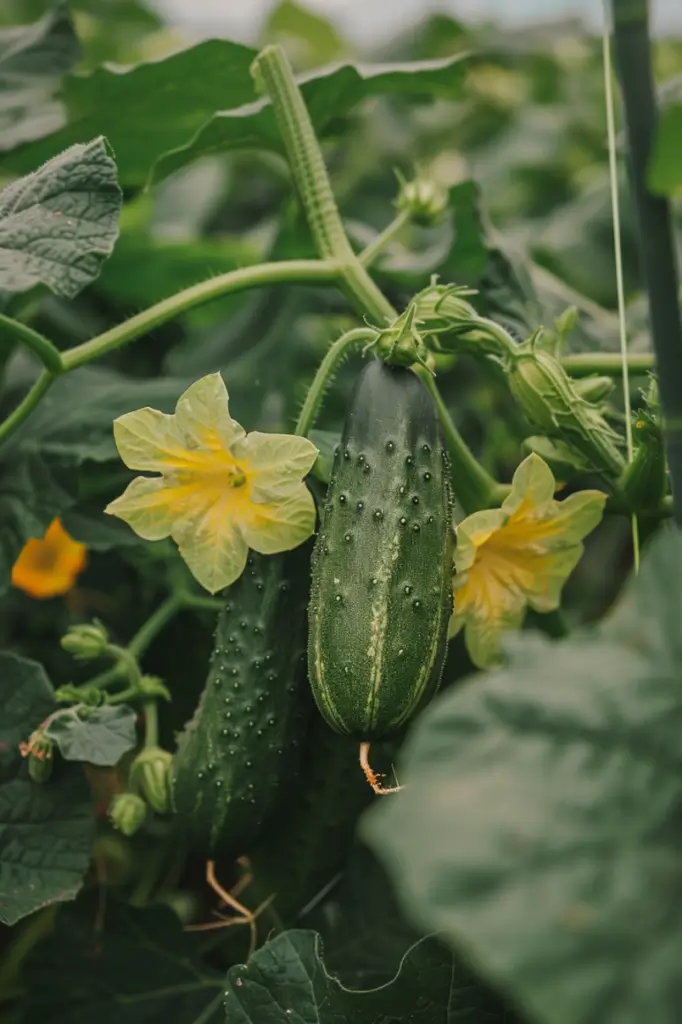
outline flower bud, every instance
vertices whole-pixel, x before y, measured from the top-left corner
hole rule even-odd
[[[141,797],[129,792],[125,792],[115,795],[109,806],[109,817],[114,827],[127,836],[132,836],[138,831],[145,821],[147,814],[147,805]]]
[[[70,653],[78,660],[90,660],[98,658],[106,651],[109,640],[108,632],[101,622],[95,620],[91,623],[86,623],[72,626],[61,640],[61,647]]]
[[[584,455],[594,467],[611,476],[619,475],[624,467],[623,457],[618,449],[619,437],[602,416],[601,411],[582,396],[559,362],[536,344],[537,335],[510,351],[507,361],[508,382],[513,395],[529,422],[548,436],[558,438]]]
[[[130,782],[136,787],[147,802],[157,813],[163,814],[168,812],[170,808],[170,779],[171,767],[173,758],[169,752],[157,747],[150,747],[141,751],[132,763],[130,770]]]
[[[663,435],[657,417],[651,408],[636,413],[633,424],[633,440],[635,444],[632,461],[624,470],[620,483],[628,507],[634,512],[654,510],[660,506],[667,491],[667,469]]]
[[[21,746],[21,753],[28,758],[28,772],[31,779],[38,783],[46,782],[52,774],[54,751],[54,743],[46,734],[44,730],[44,724],[32,733],[27,743]]]
[[[491,355],[502,359],[514,343],[499,326],[479,316],[474,306],[464,298],[476,294],[476,290],[463,286],[437,284],[435,275],[429,286],[418,293],[412,301],[416,308],[416,316],[430,350],[436,352],[464,351],[476,355]]]
[[[435,226],[441,221],[448,206],[448,191],[435,181],[424,176],[419,176],[408,182],[401,174],[396,173],[401,187],[395,203],[397,209],[401,212],[405,211],[415,223],[428,227]]]
[[[611,393],[614,387],[614,381],[611,377],[594,375],[583,378],[574,380],[573,382],[576,389],[582,398],[591,403],[599,403],[605,400]]]

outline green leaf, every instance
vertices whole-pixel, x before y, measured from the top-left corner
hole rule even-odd
[[[63,117],[61,105],[53,98],[62,76],[80,59],[81,49],[68,12],[61,3],[33,24],[14,26],[0,31],[0,152],[8,151],[18,145],[40,137],[60,126]]]
[[[126,69],[102,67],[88,75],[66,77],[62,94],[69,122],[58,131],[11,154],[4,165],[22,173],[82,138],[102,134],[108,139],[115,152],[121,182],[126,185],[143,185],[155,161],[154,180],[159,180],[199,158],[237,148],[282,149],[269,103],[257,99],[249,68],[257,52],[247,47],[223,40],[210,40],[156,61],[136,65]],[[447,98],[460,96],[467,64],[460,55],[437,60],[381,65],[346,64],[324,68],[300,79],[315,127],[320,130],[368,96],[383,93],[412,93]]]
[[[654,193],[674,197],[682,194],[682,103],[678,101],[666,103],[660,110],[654,145],[649,167],[648,184]]]
[[[103,513],[101,509],[79,504],[78,509],[69,509],[61,515],[62,526],[72,538],[84,544],[89,550],[104,551],[124,546],[138,546],[143,543],[139,537],[126,524]]]
[[[48,783],[38,784],[30,781],[19,747],[55,708],[51,686],[41,665],[6,651],[0,653],[0,921],[11,924],[45,905],[74,898],[89,864],[91,846],[94,835],[94,821],[91,811],[89,789],[78,766],[57,764]]]
[[[223,981],[221,976],[202,969],[195,961],[194,948],[176,916],[167,907],[137,908],[125,905],[108,896],[103,931],[96,932],[94,926],[98,913],[96,893],[89,893],[58,914],[53,934],[36,948],[26,966],[25,1020],[48,1022],[52,1024],[82,1024],[95,1021],[99,1024],[218,1024],[224,1020],[221,1006]]]
[[[682,603],[682,536],[667,530],[650,544],[638,576],[630,582],[616,608],[599,627],[558,644],[526,634],[513,644],[507,669],[480,677],[436,701],[416,724],[398,773],[406,788],[397,799],[383,801],[364,821],[364,833],[389,869],[406,910],[424,927],[436,929],[477,964],[481,974],[544,1024],[642,1024],[677,1024],[682,993],[679,964],[682,953],[682,878],[680,806],[682,799],[682,715],[680,607]]]
[[[158,379],[132,378],[103,367],[82,367],[58,379],[25,425],[15,436],[15,444],[23,450],[37,451],[46,456],[62,458],[78,464],[86,459],[102,462],[117,458],[113,437],[113,420],[124,413],[146,406],[170,412],[190,381],[175,377],[162,377]]]
[[[325,969],[321,938],[313,931],[293,930],[282,933],[253,954],[246,965],[233,966],[228,973],[225,998],[225,1011],[228,1024],[277,1024],[281,1021],[314,1021],[318,1024],[379,1024],[394,1021],[409,1021],[413,1024],[431,1024],[442,1021],[452,1024],[477,1012],[482,1015],[475,1020],[503,1023],[505,1019],[504,1010],[489,1002],[480,1006],[478,993],[471,990],[471,978],[435,938],[427,938],[417,943],[406,953],[394,978],[382,987],[370,990],[347,989]]]
[[[0,290],[19,294],[41,283],[56,294],[72,298],[97,277],[104,260],[110,255],[117,237],[121,195],[116,179],[116,167],[106,141],[101,137],[89,143],[74,145],[35,171],[15,181],[0,192]]]
[[[63,758],[68,761],[86,762],[99,767],[114,767],[124,754],[136,745],[136,712],[124,704],[94,708],[74,707],[64,708],[52,715],[45,729],[46,735],[56,743]]]
[[[366,97],[383,94],[400,93],[452,99],[460,96],[468,64],[461,54],[436,60],[377,65],[346,63],[321,70],[298,78],[314,127],[319,134],[335,119],[347,113]],[[269,103],[260,100],[237,109],[219,110],[205,122],[190,141],[161,157],[153,168],[153,178],[156,182],[200,157],[237,148],[262,148],[280,150],[281,144]]]
[[[239,107],[256,99],[249,68],[257,53],[250,48],[224,40],[208,40],[163,58],[123,68],[103,65],[88,75],[71,75],[65,79],[61,94],[68,120],[60,129],[12,154],[6,161],[6,166],[23,173],[79,140],[101,134],[107,138],[115,153],[121,182],[125,185],[144,185],[153,162],[162,154],[186,143],[221,106]]]
[[[52,520],[74,501],[57,472],[35,453],[11,451],[0,463],[0,595],[9,587],[12,567],[25,543],[31,537],[43,537]]]

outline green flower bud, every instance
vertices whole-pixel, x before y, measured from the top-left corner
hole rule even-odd
[[[419,363],[430,369],[429,352],[424,339],[417,327],[416,310],[416,305],[412,301],[405,311],[391,324],[385,328],[377,330],[377,337],[366,348],[374,348],[379,356],[385,363],[393,365],[411,366],[415,363]]]
[[[94,620],[93,622],[72,626],[65,636],[61,640],[61,647],[70,653],[78,660],[90,660],[98,658],[106,651],[109,640],[108,632],[101,622]]]
[[[667,492],[667,471],[664,440],[657,416],[651,409],[639,411],[635,416],[633,423],[633,434],[634,448],[633,459],[623,472],[620,483],[628,507],[634,512],[639,512],[657,509],[661,504]],[[655,394],[650,392],[652,407],[656,399]]]
[[[110,804],[108,811],[109,817],[114,827],[125,835],[130,836],[134,835],[144,823],[147,815],[147,805],[141,797],[129,792],[125,792],[115,795]]]
[[[424,176],[418,176],[411,181],[407,181],[398,171],[397,173],[400,189],[395,205],[398,210],[407,212],[413,221],[424,226],[435,226],[441,221],[448,206],[448,191],[435,181]]]
[[[63,685],[56,689],[54,695],[56,700],[61,703],[73,703],[84,704],[94,708],[100,706],[106,701],[106,691],[96,686],[88,685],[82,685],[78,686],[70,683]]]
[[[27,744],[22,745],[21,750],[22,754],[28,758],[28,772],[30,777],[34,782],[41,783],[46,782],[52,774],[54,754],[54,743],[45,733],[43,725],[32,733]]]
[[[148,697],[159,697],[167,700],[171,700],[170,692],[160,678],[152,675],[145,674],[140,677],[139,684],[140,693]]]
[[[576,389],[582,398],[591,403],[599,403],[604,401],[611,393],[614,387],[614,381],[611,377],[594,375],[583,378],[574,380],[573,382]]]
[[[558,438],[584,455],[594,467],[611,476],[620,475],[625,464],[618,448],[620,438],[603,417],[601,411],[582,396],[559,362],[536,344],[536,335],[509,351],[506,367],[510,389],[529,422],[549,437]]]
[[[426,338],[426,343],[432,352],[464,351],[476,355],[488,355],[504,358],[514,343],[504,330],[491,321],[479,316],[474,307],[465,297],[475,295],[476,291],[465,286],[437,284],[435,275],[429,286],[418,293],[412,301],[416,308],[416,318]]]
[[[168,812],[170,808],[170,785],[172,756],[169,752],[157,747],[152,747],[143,749],[132,763],[130,770],[130,781],[139,791],[151,807],[158,813],[163,814]]]

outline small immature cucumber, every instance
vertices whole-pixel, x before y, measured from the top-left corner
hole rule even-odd
[[[346,418],[341,443],[335,457],[322,523],[314,548],[308,648],[309,675],[314,697],[323,716],[334,730],[366,742],[397,733],[439,686],[445,654],[447,627],[452,605],[452,502],[449,466],[443,445],[439,419],[430,395],[414,373],[407,368],[388,366],[375,360],[362,371]]]
[[[297,772],[302,741],[313,706],[305,677],[305,637],[311,543],[290,552],[272,556],[250,555],[244,574],[230,587],[217,626],[214,649],[207,682],[194,715],[179,738],[173,765],[172,798],[174,811],[181,818],[195,847],[210,855],[236,856],[245,853],[286,793]]]

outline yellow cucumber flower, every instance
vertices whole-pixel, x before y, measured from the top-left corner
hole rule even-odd
[[[196,381],[180,396],[172,416],[147,407],[124,415],[114,421],[114,439],[123,462],[131,469],[162,474],[135,478],[120,497],[109,504],[105,511],[126,521],[139,536],[149,541],[172,537],[194,577],[212,594],[233,583],[244,570],[249,548],[266,555],[296,548],[314,531],[315,513],[313,498],[303,481],[319,453],[309,440],[296,436],[255,432],[248,434],[229,415],[227,390],[219,372]]]
[[[511,491],[501,508],[476,512],[459,524],[454,562],[456,572],[453,580],[454,606],[449,633],[451,637],[464,627],[466,647],[475,665],[484,669],[499,660],[501,637],[504,631],[520,628],[528,606],[542,613],[559,607],[563,585],[581,557],[584,537],[593,530],[602,517],[606,495],[596,490],[577,492],[560,502],[554,499],[555,479],[547,464],[536,454],[531,454],[518,467],[513,478]]]
[[[59,519],[54,519],[45,534],[43,538],[30,538],[23,548],[13,566],[11,578],[12,585],[35,599],[46,599],[67,593],[73,586],[77,577],[84,569],[87,559],[87,551],[84,545],[74,540],[64,529]]]

